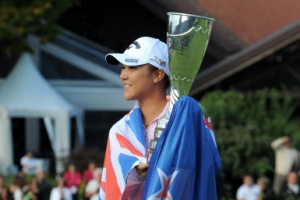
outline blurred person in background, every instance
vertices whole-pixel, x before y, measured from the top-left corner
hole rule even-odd
[[[299,200],[300,198],[300,188],[298,180],[298,176],[296,172],[292,171],[288,174],[286,181],[285,181],[281,190],[280,196],[282,200],[291,199],[295,200]]]
[[[4,180],[3,177],[0,176],[0,200],[8,200],[7,188],[6,188],[4,184]]]
[[[36,164],[37,166],[35,158],[33,155],[33,152],[29,151],[21,158],[20,163],[22,167],[22,171],[26,174],[34,174],[36,169]]]
[[[58,177],[57,180],[57,186],[52,189],[51,192],[50,196],[50,200],[72,200],[72,195],[71,191],[67,188],[64,180],[63,177]]]
[[[22,190],[20,184],[17,180],[15,180],[10,184],[9,189],[11,195],[9,196],[9,200],[22,200],[22,196],[23,196]]]
[[[38,200],[42,200],[45,199],[45,200],[50,198],[50,193],[52,189],[52,186],[46,179],[45,171],[42,169],[38,169],[36,173],[37,189],[36,195]]]
[[[257,179],[257,184],[260,188],[259,198],[256,200],[275,200],[276,198],[272,188],[271,189],[270,180],[269,178],[265,176],[262,176]]]
[[[78,190],[82,180],[81,172],[80,174],[79,170],[78,172],[74,163],[69,163],[67,170],[63,175],[64,180],[66,183],[67,188],[71,191],[73,200],[78,200],[79,196]]]
[[[277,196],[279,194],[284,182],[285,182],[290,171],[292,171],[293,166],[298,165],[299,163],[299,157],[298,152],[292,145],[292,137],[290,136],[286,136],[278,138],[271,143],[271,147],[272,147],[275,153],[275,173],[273,183],[273,190]]]
[[[35,177],[34,177],[30,180],[29,184],[26,185],[28,186],[24,186],[23,189],[23,196],[22,200],[38,200],[36,195],[37,187],[37,181]]]
[[[28,187],[27,181],[25,175],[23,171],[20,171],[15,175],[14,180],[18,182],[19,185],[21,190],[23,191],[26,190],[27,186]]]
[[[252,175],[247,174],[243,176],[243,184],[237,189],[236,198],[238,200],[258,200],[258,199],[260,192],[260,188],[254,181]]]
[[[88,164],[87,169],[84,170],[83,175],[83,180],[86,185],[90,180],[94,178],[93,175],[94,171],[96,167],[96,165],[95,161],[91,160]]]
[[[85,194],[84,192],[85,199],[90,200],[98,200],[98,196],[100,185],[102,174],[102,168],[96,168],[93,173],[93,179],[89,181],[85,189]]]

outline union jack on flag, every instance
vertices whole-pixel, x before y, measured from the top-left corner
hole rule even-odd
[[[144,132],[142,119],[140,109],[137,103],[132,110],[115,124],[111,129],[108,138],[105,156],[102,178],[100,185],[99,200],[117,200],[121,198],[126,186],[126,179],[131,169],[135,166],[140,163],[146,163],[146,154]]]

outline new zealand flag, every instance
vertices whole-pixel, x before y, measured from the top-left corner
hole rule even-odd
[[[157,199],[164,200],[186,199],[191,200],[217,200],[217,196],[215,176],[221,167],[221,160],[214,139],[213,131],[205,124],[201,109],[197,101],[187,95],[179,99],[175,104],[172,111],[168,124],[157,143],[150,162],[144,189],[143,200],[153,200]]]

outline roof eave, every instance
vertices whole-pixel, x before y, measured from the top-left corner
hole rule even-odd
[[[300,20],[297,20],[282,29],[263,39],[249,47],[242,50],[230,56],[220,62],[213,65],[207,68],[202,72],[197,75],[195,79],[191,89],[189,95],[194,96],[213,85],[238,72],[250,66],[254,63],[270,55],[276,51],[299,39],[300,39]]]

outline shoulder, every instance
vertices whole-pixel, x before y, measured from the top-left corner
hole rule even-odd
[[[69,172],[65,172],[63,175],[64,178],[66,178],[70,176],[70,173]]]
[[[254,183],[252,187],[252,189],[259,192],[260,190],[260,188],[258,184]]]
[[[78,177],[81,177],[81,173],[79,171],[74,174]]]
[[[112,127],[117,126],[118,126],[125,123],[126,121],[126,119],[127,121],[129,117],[129,113],[128,113],[121,118],[115,123],[114,123]]]
[[[184,96],[180,98],[176,103],[175,105],[174,103],[174,109],[187,108],[192,108],[187,110],[191,110],[195,112],[195,111],[197,112],[202,109],[201,108],[198,101],[197,101],[192,97],[188,96]]]
[[[127,132],[130,121],[136,121],[137,118],[142,117],[139,115],[141,115],[138,103],[136,103],[134,107],[126,114],[120,119],[115,123],[114,123],[110,129],[110,134],[115,134],[117,132],[121,133],[123,132]]]
[[[21,158],[21,161],[27,161],[28,159],[28,158],[24,156],[24,157]]]
[[[245,186],[244,185],[240,185],[242,186],[238,187],[236,194],[237,198],[239,198],[243,197],[243,195],[245,192]]]
[[[238,187],[237,192],[240,192],[244,190],[245,189],[245,185],[242,185]]]
[[[87,169],[85,170],[84,170],[83,174],[84,176],[88,176],[91,172]]]
[[[57,187],[55,187],[51,189],[51,193],[55,193],[58,192],[59,188]]]
[[[86,189],[87,191],[93,189],[91,188],[95,188],[95,186],[99,186],[99,183],[97,182],[98,181],[93,179],[91,180],[87,183]]]
[[[299,152],[298,151],[296,148],[291,148],[292,151],[298,155]]]
[[[64,187],[63,189],[65,193],[71,194],[71,192],[68,188]]]
[[[114,123],[110,129],[110,133],[111,132],[115,133],[116,131],[125,129],[127,126],[127,121],[129,118],[129,113],[125,115],[115,123]]]

